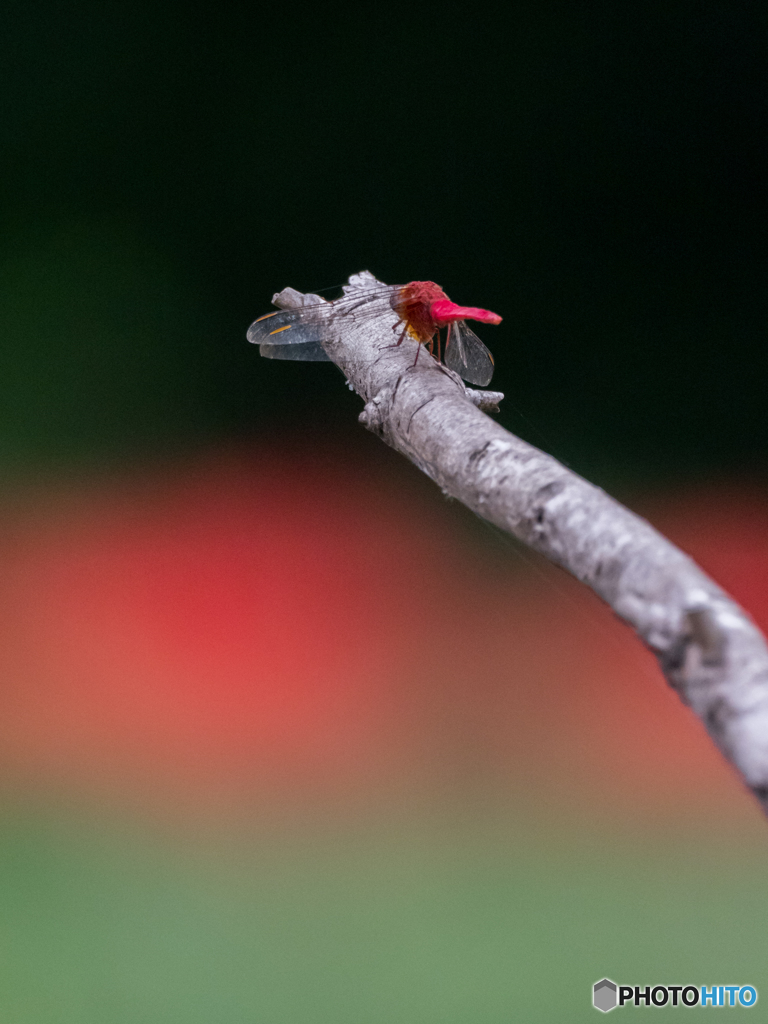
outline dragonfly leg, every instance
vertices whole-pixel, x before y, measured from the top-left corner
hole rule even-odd
[[[407,320],[401,334],[397,342],[394,345],[386,347],[399,347],[403,341],[407,332],[408,328]],[[402,321],[398,321],[392,328],[393,332],[397,328]]]

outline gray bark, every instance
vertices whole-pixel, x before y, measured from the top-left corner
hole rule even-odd
[[[366,404],[359,421],[413,462],[449,494],[492,523],[515,536],[590,586],[637,634],[657,658],[667,681],[703,722],[710,735],[768,812],[768,650],[763,636],[747,614],[689,558],[640,517],[544,453],[505,430],[482,410],[495,408],[503,395],[468,389],[456,375],[440,365],[408,338],[394,348],[392,326],[397,317],[384,314],[360,323],[331,319],[322,346]],[[272,299],[281,309],[304,305],[309,297],[287,288]],[[360,293],[381,283],[366,272],[351,277],[346,293]]]

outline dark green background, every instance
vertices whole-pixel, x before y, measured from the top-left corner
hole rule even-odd
[[[457,301],[490,307],[505,316],[502,326],[482,333],[498,360],[495,384],[509,395],[501,421],[591,475],[695,473],[758,468],[768,453],[763,396],[766,365],[766,160],[768,156],[768,13],[759,2],[523,3],[406,8],[153,3],[17,3],[6,5],[0,50],[2,73],[0,464],[11,466],[152,452],[285,425],[354,431],[359,400],[345,391],[334,367],[265,363],[244,340],[245,329],[283,285],[312,289],[341,283],[349,273],[368,267],[386,282],[433,278]]]

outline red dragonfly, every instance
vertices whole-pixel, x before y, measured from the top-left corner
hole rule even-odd
[[[408,336],[426,346],[440,360],[440,330],[447,327],[444,361],[445,365],[473,384],[484,386],[490,382],[494,367],[491,353],[465,322],[470,319],[493,324],[499,324],[502,318],[493,312],[475,307],[460,306],[452,302],[441,288],[433,282],[416,281],[403,285],[386,286],[366,272],[351,278],[342,298],[327,303],[316,295],[304,295],[304,306],[269,313],[254,321],[247,333],[248,341],[260,345],[260,353],[268,358],[321,361],[330,359],[320,342],[340,337],[365,321],[396,315],[392,330],[397,331],[402,325],[397,346]]]

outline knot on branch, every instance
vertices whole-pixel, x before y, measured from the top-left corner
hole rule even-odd
[[[393,395],[393,388],[385,387],[366,403],[358,418],[359,422],[368,429],[379,436],[384,436],[384,427],[386,415],[385,409],[389,404]]]
[[[715,609],[702,604],[685,609],[680,627],[665,650],[657,652],[663,667],[673,685],[679,690],[691,686],[709,684],[716,675],[714,671],[722,668],[726,656],[727,636],[717,620]]]

